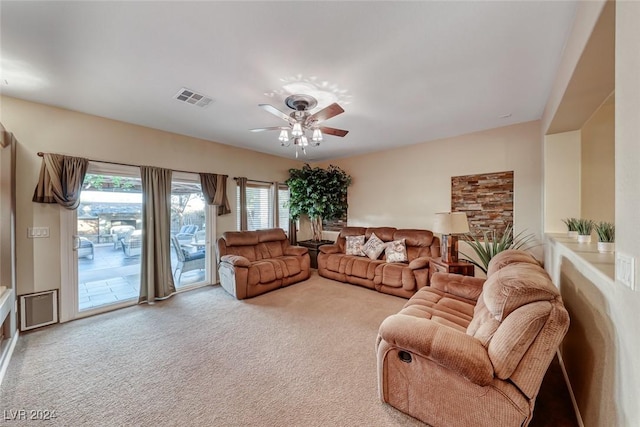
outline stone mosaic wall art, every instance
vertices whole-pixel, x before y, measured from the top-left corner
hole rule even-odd
[[[509,171],[451,177],[451,212],[465,212],[468,218],[471,233],[477,236],[482,236],[482,231],[495,230],[500,237],[508,224],[513,224],[513,205],[514,171]]]
[[[343,218],[332,220],[327,220],[323,219],[323,230],[326,231],[341,231],[342,229],[343,228],[347,226],[347,219],[346,214]]]

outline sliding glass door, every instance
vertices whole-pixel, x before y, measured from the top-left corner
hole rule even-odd
[[[111,305],[118,305],[137,302],[140,286],[140,270],[142,227],[142,199],[140,178],[133,173],[128,176],[98,172],[87,174],[81,194],[81,203],[76,212],[76,232],[73,238],[73,256],[77,263],[77,311],[81,312],[104,308]]]
[[[206,259],[209,252],[207,244],[210,240],[207,234],[207,222],[206,207],[198,175],[175,172],[172,179],[171,210],[171,265],[176,289],[182,289],[189,287],[199,286],[208,282],[207,265]]]
[[[143,230],[141,181],[138,167],[106,164],[91,162],[83,185],[80,207],[76,210],[61,209],[61,241],[62,265],[61,322],[135,304],[139,298]],[[215,239],[215,208],[205,204],[197,174],[173,172],[171,203],[171,267],[177,291],[201,286],[215,282],[215,263],[212,243]]]

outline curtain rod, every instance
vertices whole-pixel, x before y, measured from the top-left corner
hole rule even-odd
[[[109,161],[98,160],[92,159],[87,159],[90,161],[109,164],[127,166],[135,167],[139,167],[142,165],[139,165],[124,163]],[[199,172],[181,170],[175,169],[170,169],[175,172],[188,173],[199,174]],[[37,152],[38,157],[43,157],[44,153],[42,152]],[[228,175],[224,175],[222,176],[228,177]]]
[[[272,184],[275,182],[273,181],[266,181],[258,180],[247,178],[247,181],[255,182],[260,183],[268,184]],[[233,179],[236,181],[241,177],[234,177]],[[278,183],[280,183],[279,181]]]

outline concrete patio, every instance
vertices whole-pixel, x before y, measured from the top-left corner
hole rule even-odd
[[[121,247],[116,249],[112,243],[94,244],[94,255],[93,260],[89,257],[79,258],[78,263],[79,286],[78,301],[80,311],[96,308],[104,305],[117,303],[138,298],[140,277],[140,256],[126,257]],[[180,283],[175,283],[177,288],[204,281],[205,277],[205,270],[198,270],[184,273],[181,278]],[[178,260],[172,248],[171,255],[172,272]]]

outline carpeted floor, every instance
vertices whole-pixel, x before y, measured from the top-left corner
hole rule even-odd
[[[208,287],[182,294],[152,306],[138,306],[39,330],[21,335],[0,390],[0,410],[7,425],[20,424],[10,420],[17,410],[54,410],[56,417],[49,425],[80,426],[366,426],[419,426],[423,424],[380,402],[377,396],[375,342],[378,327],[385,317],[398,311],[407,300],[324,279],[314,273],[310,280],[250,300],[236,301],[219,287]],[[571,403],[559,404],[545,409],[542,419],[533,420],[536,426],[577,425],[563,421],[561,412]],[[558,400],[556,390],[564,384],[555,377],[551,400]]]

